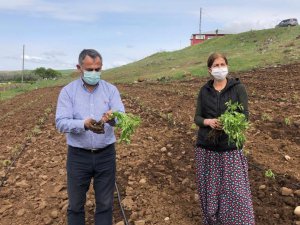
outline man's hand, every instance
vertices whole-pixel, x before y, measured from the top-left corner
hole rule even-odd
[[[85,129],[90,130],[95,133],[99,134],[103,134],[105,133],[104,128],[104,122],[100,121],[98,122],[95,120],[91,118],[89,118],[84,121],[84,125]]]
[[[111,111],[113,110],[110,110],[104,114],[101,119],[103,122],[107,123],[111,126],[115,126],[116,123],[114,118],[112,119],[110,119],[111,116],[113,112]]]
[[[112,110],[110,110],[105,113],[104,114],[101,119],[102,121],[106,123],[106,122],[110,120],[110,117],[112,113]]]

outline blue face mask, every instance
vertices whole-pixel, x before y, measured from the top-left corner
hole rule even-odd
[[[92,85],[96,85],[100,80],[101,74],[100,70],[99,72],[93,71],[84,71],[83,75],[83,79],[87,84]]]

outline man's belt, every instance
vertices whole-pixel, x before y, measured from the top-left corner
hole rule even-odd
[[[70,146],[72,148],[87,152],[92,153],[94,154],[99,153],[107,149],[113,145],[114,144],[111,144],[103,148],[93,148],[89,149],[76,147]]]

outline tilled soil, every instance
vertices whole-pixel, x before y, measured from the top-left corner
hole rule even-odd
[[[195,181],[194,145],[197,131],[192,127],[197,95],[200,88],[208,79],[187,78],[183,81],[163,82],[146,82],[118,85],[127,111],[142,117],[142,123],[133,137],[131,145],[117,144],[117,182],[120,190],[127,216],[132,225],[135,220],[147,224],[201,225],[201,214]],[[12,99],[1,102],[0,143],[1,150],[0,161],[17,159],[12,168],[0,166],[0,174],[3,178],[0,190],[0,225],[49,224],[66,224],[66,209],[68,200],[66,190],[66,173],[65,169],[66,151],[65,136],[55,131],[54,116],[58,93],[61,87],[42,89],[20,95]],[[281,187],[287,187],[295,191],[300,189],[300,102],[300,89],[296,82],[300,79],[300,64],[254,70],[234,75],[242,80],[248,90],[251,127],[247,135],[247,142],[245,148],[249,153],[249,172],[257,225],[284,225],[293,224],[300,219],[293,214],[295,207],[300,204],[300,197],[296,192],[287,196],[282,196]],[[87,200],[87,224],[93,224],[93,192],[91,186]],[[115,203],[114,217],[116,222],[122,221],[120,209]],[[267,169],[271,169],[275,175],[275,179],[266,178],[264,174]]]

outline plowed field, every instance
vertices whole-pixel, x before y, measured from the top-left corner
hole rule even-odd
[[[201,215],[195,181],[194,145],[197,131],[192,127],[195,108],[196,98],[200,88],[208,79],[188,78],[184,80],[168,82],[144,82],[118,85],[127,111],[141,116],[142,124],[133,137],[131,145],[117,144],[117,182],[119,186],[128,218],[132,222],[142,220],[147,224],[201,225]],[[66,209],[68,200],[66,190],[66,150],[65,137],[55,130],[54,120],[57,97],[61,87],[36,90],[2,102],[0,106],[0,158],[1,162],[0,171],[1,182],[0,193],[0,225],[17,225],[66,224]],[[254,70],[233,75],[240,78],[248,90],[251,127],[247,134],[247,142],[245,148],[249,153],[249,172],[257,225],[290,225],[300,220],[293,213],[295,207],[300,205],[299,188],[300,190],[300,88],[298,84],[300,77],[300,64]],[[93,190],[88,191],[87,212],[87,224],[93,224]],[[122,221],[120,210],[116,204],[114,216],[116,222]],[[282,194],[282,187],[290,188],[295,192],[286,196]],[[275,179],[266,178],[264,174],[270,168],[275,175]],[[13,167],[8,165],[14,161]]]

